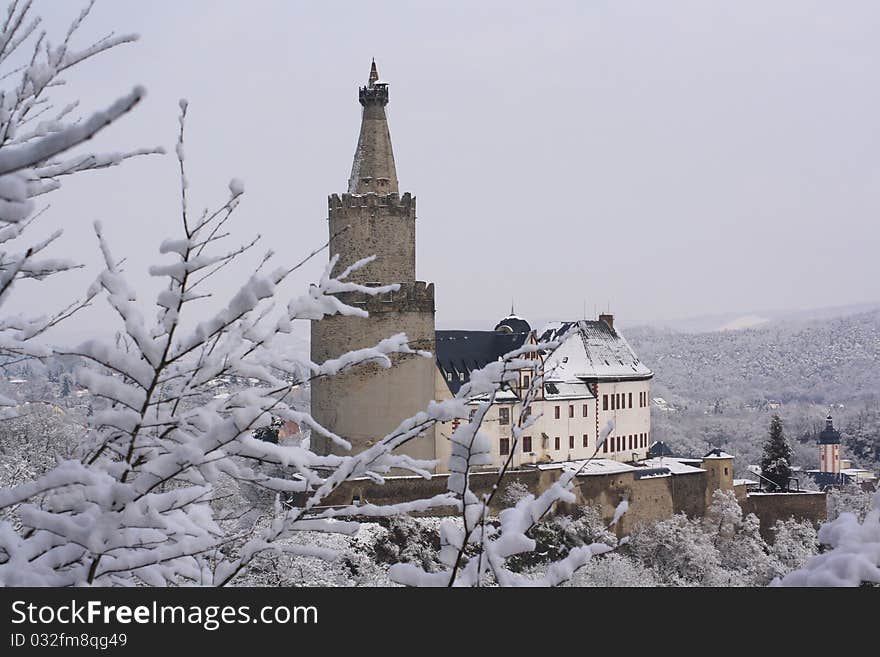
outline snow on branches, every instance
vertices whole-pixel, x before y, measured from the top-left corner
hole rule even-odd
[[[866,584],[880,585],[880,489],[873,496],[872,507],[860,522],[856,514],[851,512],[841,513],[837,518],[822,525],[817,535],[818,542],[831,547],[827,551],[812,557],[803,567],[775,580],[771,585],[792,586],[858,586]]]
[[[261,555],[288,554],[334,559],[337,554],[299,539],[306,532],[357,533],[359,524],[350,517],[383,517],[453,507],[463,521],[441,523],[440,572],[429,573],[412,565],[396,564],[389,573],[398,583],[439,585],[558,585],[594,556],[614,548],[602,542],[578,547],[548,567],[542,578],[530,579],[505,566],[506,560],[536,547],[528,532],[560,501],[573,501],[572,482],[589,460],[566,470],[554,485],[537,496],[526,495],[495,519],[488,512],[523,432],[536,420],[528,412],[545,379],[538,359],[523,358],[529,352],[556,348],[560,342],[524,346],[472,375],[454,399],[433,403],[357,454],[318,455],[302,444],[276,444],[254,436],[275,421],[292,421],[350,451],[350,441],[316,422],[297,400],[297,390],[317,378],[333,376],[366,364],[391,368],[394,354],[433,355],[411,348],[405,334],[392,335],[375,345],[318,364],[278,347],[296,320],[318,321],[335,314],[366,316],[366,310],[343,303],[340,293],[380,295],[399,289],[399,285],[365,286],[350,282],[350,275],[373,260],[365,257],[333,277],[337,257],[332,258],[318,282],[284,305],[278,302],[278,287],[322,248],[292,266],[274,266],[270,251],[215,313],[206,316],[197,309],[199,300],[216,295],[214,274],[253,250],[260,236],[227,248],[228,228],[244,194],[243,182],[232,179],[225,202],[196,216],[189,213],[184,142],[188,104],[182,100],[176,156],[180,175],[180,232],[159,244],[160,259],[148,272],[165,283],[148,314],[121,268],[100,223],[94,227],[105,266],[82,300],[48,318],[0,317],[0,356],[49,356],[48,349],[32,345],[33,338],[102,296],[120,322],[119,338],[113,343],[92,340],[55,353],[84,360],[77,379],[89,392],[95,409],[74,453],[29,481],[16,477],[0,495],[0,585],[235,585]],[[22,234],[42,212],[34,212],[34,198],[57,189],[65,176],[118,164],[131,157],[160,151],[143,149],[123,153],[71,155],[72,151],[136,106],[145,93],[140,87],[79,121],[72,118],[77,103],[55,110],[47,92],[64,81],[58,76],[94,56],[134,40],[136,36],[110,36],[78,51],[71,42],[93,4],[77,16],[60,45],[53,48],[29,15],[31,3],[13,1],[0,27],[0,67],[25,46],[32,49],[14,87],[0,91],[0,305],[22,277],[40,279],[76,266],[67,260],[45,258],[43,252],[60,237],[60,232],[20,246]],[[430,498],[394,504],[328,508],[325,501],[345,482],[361,476],[379,482],[394,469],[428,477],[435,463],[412,459],[395,451],[442,421],[467,420],[454,433],[447,492]],[[533,374],[513,436],[514,443],[490,493],[480,496],[469,487],[472,471],[490,465],[488,439],[479,427],[498,394],[528,367]],[[227,513],[222,501],[229,489],[259,491],[264,500],[236,516]],[[216,395],[212,384],[224,377],[249,382],[229,394]],[[471,420],[468,401],[482,402]],[[624,501],[615,514],[615,523],[627,507]]]
[[[75,19],[58,45],[51,45],[46,33],[39,30],[40,18],[31,16],[32,2],[10,2],[4,19],[0,19],[0,78],[9,82],[0,92],[0,306],[7,301],[16,281],[25,278],[41,279],[77,266],[72,260],[44,257],[44,251],[62,235],[60,231],[24,244],[22,235],[47,208],[35,211],[35,198],[59,188],[64,177],[87,171],[114,166],[131,157],[160,152],[162,149],[139,149],[128,152],[69,154],[136,106],[145,94],[144,88],[137,87],[111,104],[82,118],[75,115],[79,102],[56,108],[50,90],[65,83],[61,75],[97,55],[137,39],[136,35],[109,36],[78,50],[72,41],[94,5],[90,2]],[[0,357],[47,356],[46,350],[33,344],[32,339],[88,304],[88,297],[49,317],[0,316]]]
[[[378,480],[393,467],[426,476],[433,463],[419,462],[393,451],[437,423],[467,414],[461,401],[434,403],[363,452],[342,456],[321,456],[300,445],[280,445],[253,438],[253,432],[276,419],[293,421],[348,447],[348,441],[323,427],[294,403],[295,390],[307,382],[369,363],[390,368],[392,354],[431,355],[411,349],[403,333],[321,364],[275,349],[278,337],[290,332],[292,322],[335,314],[364,315],[364,310],[346,305],[334,294],[353,291],[371,295],[387,293],[398,286],[361,286],[345,279],[372,259],[360,260],[333,278],[334,257],[318,283],[280,310],[276,305],[277,286],[303,264],[271,268],[268,254],[218,311],[196,323],[187,319],[202,316],[193,306],[213,292],[208,288],[214,273],[253,248],[259,237],[228,249],[221,246],[229,234],[224,229],[240,204],[244,185],[233,180],[227,201],[195,220],[187,212],[183,147],[178,148],[182,192],[180,236],[163,241],[159,250],[163,260],[149,271],[167,282],[155,301],[155,314],[149,318],[120,268],[99,223],[95,227],[105,266],[88,296],[103,295],[120,320],[121,337],[114,345],[91,340],[62,353],[88,362],[76,375],[98,402],[79,453],[38,478],[0,492],[0,511],[15,506],[19,529],[6,522],[0,528],[0,583],[19,585],[229,584],[261,553],[299,551],[293,537],[304,531],[355,532],[358,524],[339,520],[319,506],[346,479],[365,476]],[[247,531],[232,531],[216,516],[218,488],[224,480],[260,489],[275,499]],[[450,503],[445,495],[433,499],[391,507],[357,509],[358,514],[391,515]],[[250,385],[227,396],[215,396],[211,384],[219,377],[238,377]],[[182,103],[179,144],[183,144],[186,105]]]
[[[462,401],[475,398],[482,401],[470,421],[460,426],[451,436],[452,452],[449,461],[448,489],[461,518],[441,522],[439,558],[443,568],[432,573],[413,563],[394,564],[389,571],[389,577],[399,583],[412,586],[479,586],[486,584],[505,586],[555,586],[565,582],[594,556],[615,549],[605,543],[593,543],[574,548],[563,558],[549,565],[542,577],[527,577],[511,569],[506,560],[535,550],[536,543],[529,533],[553,508],[557,502],[574,502],[573,481],[595,455],[606,437],[613,429],[613,425],[605,427],[593,455],[579,464],[567,468],[556,482],[537,496],[525,494],[512,506],[501,511],[496,520],[490,517],[490,507],[512,462],[512,457],[523,434],[539,417],[531,413],[531,405],[542,389],[546,375],[542,360],[525,358],[528,352],[552,351],[570,336],[564,335],[554,341],[524,346],[471,374],[470,382],[461,388],[457,396]],[[507,460],[499,468],[494,485],[488,494],[479,495],[470,488],[470,475],[473,469],[490,464],[488,437],[479,431],[484,418],[503,388],[518,378],[522,369],[530,370],[530,381],[517,422],[512,428],[512,443]],[[624,501],[616,508],[612,525],[627,511],[628,503]]]

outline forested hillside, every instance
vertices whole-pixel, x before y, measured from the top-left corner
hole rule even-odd
[[[772,415],[779,412],[794,448],[794,464],[807,468],[817,467],[816,436],[824,425],[824,416],[830,412],[843,437],[843,457],[852,459],[860,466],[876,470],[880,461],[880,310],[809,322],[781,322],[763,327],[731,331],[684,333],[645,327],[628,329],[626,337],[655,374],[651,395],[664,398],[668,405],[653,404],[653,438],[665,441],[682,455],[698,455],[713,447],[723,447],[737,456],[736,469],[739,476],[748,476],[747,465],[758,461]]]
[[[805,323],[782,323],[751,329],[690,334],[647,328],[632,328],[625,334],[642,358],[655,372],[656,390],[682,402],[713,402],[719,398],[728,404],[750,404],[773,400],[785,403],[800,401],[822,404],[847,403],[871,399],[880,394],[880,311]]]

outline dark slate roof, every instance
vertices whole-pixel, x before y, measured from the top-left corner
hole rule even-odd
[[[826,427],[819,435],[818,440],[818,444],[822,445],[827,444],[840,444],[841,440],[840,433],[833,426],[833,421],[830,415],[826,419]]]
[[[655,477],[661,475],[670,475],[671,473],[670,469],[666,467],[656,467],[654,468],[649,468],[639,469],[634,472],[634,479],[638,480],[644,478]]]
[[[520,317],[514,315],[510,315],[499,322],[494,328],[494,331],[506,333],[520,333],[528,335],[531,331],[531,327],[527,321]]]
[[[665,457],[671,457],[675,455],[670,448],[663,441],[655,441],[650,445],[648,453],[648,458]]]
[[[435,332],[436,346],[436,363],[451,393],[456,394],[462,385],[468,381],[472,370],[481,368],[505,354],[522,346],[528,337],[529,331],[500,332],[496,331],[440,330]],[[462,381],[461,374],[465,374]]]

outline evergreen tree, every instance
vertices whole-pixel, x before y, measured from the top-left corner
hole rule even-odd
[[[771,420],[769,438],[764,446],[762,458],[760,464],[763,476],[774,483],[768,485],[775,490],[786,490],[792,473],[791,464],[792,450],[784,434],[781,420],[778,414],[774,414]]]
[[[71,380],[69,375],[65,374],[61,378],[61,386],[59,394],[62,397],[66,397],[70,395],[71,391]]]

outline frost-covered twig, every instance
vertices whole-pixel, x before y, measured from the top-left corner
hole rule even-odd
[[[144,88],[138,87],[101,110],[81,118],[73,115],[80,102],[69,103],[56,112],[53,107],[51,90],[62,83],[60,75],[94,56],[135,40],[136,34],[102,39],[81,50],[74,49],[73,40],[92,8],[90,1],[71,23],[59,46],[51,47],[46,32],[39,32],[40,17],[32,17],[32,2],[14,2],[9,3],[0,31],[0,78],[11,83],[0,90],[0,245],[0,305],[7,301],[17,282],[23,278],[42,279],[78,266],[67,259],[35,257],[60,237],[60,232],[22,245],[25,231],[46,208],[35,213],[33,198],[59,189],[62,178],[87,171],[115,166],[132,157],[161,152],[161,149],[139,149],[118,153],[69,155],[70,151],[87,141],[135,107],[144,96]],[[33,346],[34,338],[66,319],[84,305],[74,305],[50,317],[3,316],[0,320],[0,355],[45,356],[48,352],[43,348]],[[15,52],[23,55],[26,47],[30,53],[26,64],[2,71]]]

